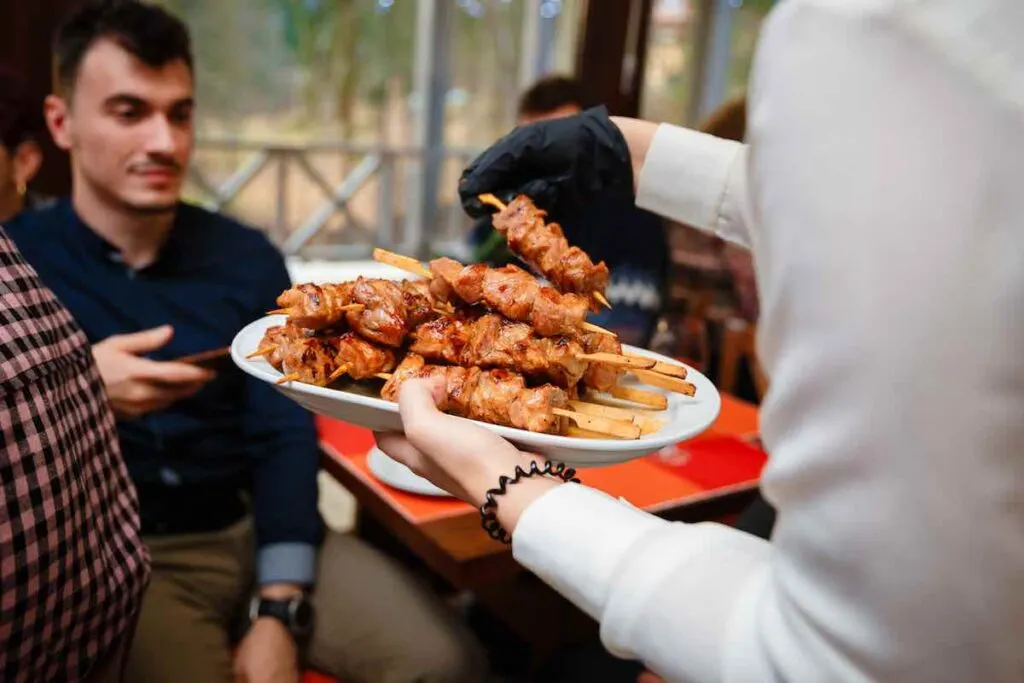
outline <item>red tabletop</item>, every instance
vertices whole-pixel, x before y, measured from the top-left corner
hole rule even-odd
[[[581,469],[579,475],[584,483],[626,500],[639,507],[653,512],[737,491],[756,487],[766,456],[759,448],[748,443],[758,432],[758,412],[755,406],[723,394],[721,412],[715,424],[700,437],[647,457],[607,467]],[[320,417],[318,423],[322,447],[331,458],[342,461],[348,471],[411,523],[420,524],[474,511],[471,506],[453,499],[426,497],[397,490],[378,480],[368,469],[366,454],[374,444],[371,431],[339,421]]]
[[[378,480],[367,467],[367,453],[375,442],[369,430],[334,420],[317,418],[325,469],[353,494],[360,505],[394,537],[455,586],[480,589],[515,575],[519,570],[506,546],[490,539],[480,526],[479,514],[472,506],[453,499],[427,497],[396,490]],[[766,455],[751,442],[758,432],[757,407],[723,394],[721,414],[715,424],[702,436],[646,457],[608,467],[581,469],[579,475],[584,483],[624,499],[641,508],[673,519],[717,519],[739,511],[757,486]],[[695,504],[709,502],[707,509]]]

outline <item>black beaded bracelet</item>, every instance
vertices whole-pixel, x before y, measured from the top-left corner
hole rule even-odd
[[[484,504],[479,509],[481,515],[483,528],[492,538],[506,544],[511,544],[511,535],[501,525],[496,516],[496,511],[498,504],[496,497],[505,494],[509,486],[517,483],[523,479],[539,475],[549,475],[560,479],[566,482],[580,483],[579,479],[575,477],[576,470],[561,463],[553,463],[547,460],[542,467],[538,467],[537,461],[531,461],[529,470],[525,470],[520,466],[515,466],[513,478],[503,475],[499,477],[498,487],[491,489],[486,492]]]

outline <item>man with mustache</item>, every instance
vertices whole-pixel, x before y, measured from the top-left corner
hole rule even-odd
[[[114,409],[125,462],[139,494],[142,537],[152,556],[152,579],[144,600],[127,667],[128,681],[208,683],[234,681],[298,682],[302,655],[312,665],[350,681],[481,681],[481,659],[470,638],[441,604],[386,558],[351,536],[323,532],[317,509],[318,442],[310,414],[265,384],[244,375],[228,363],[215,370],[173,360],[228,345],[238,329],[271,308],[278,293],[290,284],[282,257],[260,232],[179,200],[194,141],[194,75],[188,30],[179,20],[154,5],[128,0],[92,1],[70,18],[58,33],[55,44],[58,92],[47,99],[44,113],[55,142],[72,155],[72,198],[40,212],[25,213],[7,226],[11,238],[84,329]]]

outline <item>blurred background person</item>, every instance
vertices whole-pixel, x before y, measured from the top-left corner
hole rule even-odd
[[[729,349],[736,337],[755,334],[759,311],[759,302],[752,254],[750,249],[687,225],[672,223],[671,242],[682,263],[682,277],[675,273],[685,290],[687,301],[682,321],[678,326],[680,333],[675,354],[694,359],[721,388],[748,401],[759,404],[763,391],[758,382],[761,370],[754,353],[730,354]],[[699,124],[698,130],[722,139],[743,142],[746,136],[746,95],[739,95],[720,105]],[[736,520],[735,527],[765,539],[770,538],[775,519],[775,510],[759,494]]]
[[[688,359],[703,370],[715,382],[721,381],[723,329],[730,321],[751,326],[756,324],[759,305],[750,250],[684,224],[669,222],[669,241],[673,264],[670,276],[670,292],[664,327],[659,327],[657,350]],[[746,96],[740,95],[724,102],[699,123],[697,130],[725,139],[743,142],[746,130]],[[746,400],[757,403],[760,398],[747,357],[738,360],[729,385],[722,388]],[[669,333],[669,340],[661,340],[663,330]]]
[[[570,244],[579,247],[589,254],[595,263],[604,261],[610,270],[610,279],[606,294],[612,306],[612,310],[604,310],[590,317],[592,321],[616,332],[624,343],[647,347],[653,333],[665,298],[669,264],[669,256],[664,219],[616,197],[607,197],[583,204],[564,199],[551,206],[540,206],[548,212],[547,220],[561,225]],[[519,101],[517,122],[519,126],[578,114],[591,103],[581,84],[571,77],[554,75],[539,80],[522,94]],[[493,228],[489,216],[475,223],[469,236],[475,260],[493,265],[503,265],[517,260],[508,249],[504,237]]]
[[[759,302],[752,254],[749,248],[715,237],[710,237],[715,243],[716,253],[727,276],[726,306],[728,310],[726,320],[720,321],[725,327],[740,325],[748,327],[752,335],[755,330],[759,313]],[[720,106],[700,126],[701,131],[719,138],[741,142],[746,138],[746,96],[738,96]],[[775,510],[760,493],[735,522],[735,527],[764,539],[769,539],[775,522]],[[737,358],[736,383],[727,389],[748,400],[759,402],[761,397],[755,381],[755,373],[760,371],[754,354]],[[722,337],[730,332],[726,329],[705,329],[703,333],[712,335],[717,343],[708,343],[708,348],[723,348]],[[694,228],[685,228],[687,231],[707,237]],[[698,321],[703,328],[705,321]],[[720,382],[723,373],[718,372]]]
[[[0,222],[6,221],[26,208],[30,208],[39,203],[40,198],[29,192],[28,186],[39,170],[43,157],[38,140],[43,128],[42,106],[40,102],[33,102],[23,80],[13,67],[0,62]]]
[[[714,237],[723,266],[729,276],[728,305],[732,312],[751,324],[756,324],[759,309],[759,305],[751,251],[745,247]],[[727,101],[717,109],[699,126],[699,130],[719,138],[740,142],[744,141],[746,134],[746,97],[741,95]]]

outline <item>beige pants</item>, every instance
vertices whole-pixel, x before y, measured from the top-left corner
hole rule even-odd
[[[316,627],[306,655],[310,666],[350,683],[475,683],[486,679],[483,655],[476,642],[445,605],[396,563],[353,536],[328,532],[320,552],[316,591],[311,599],[316,609]],[[254,545],[250,518],[217,533],[145,538],[152,557],[153,577],[142,607],[125,677],[126,683],[223,683],[232,681],[231,631],[245,610],[253,587]]]

